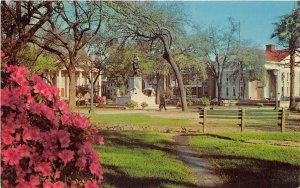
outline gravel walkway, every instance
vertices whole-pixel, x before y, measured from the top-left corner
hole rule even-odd
[[[175,144],[175,148],[178,153],[178,154],[182,161],[188,165],[192,170],[193,173],[196,178],[196,184],[200,187],[224,187],[221,179],[215,173],[212,166],[204,159],[197,153],[191,150],[188,143],[188,137],[186,136],[174,136]]]

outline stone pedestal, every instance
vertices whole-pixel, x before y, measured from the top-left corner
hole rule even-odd
[[[121,105],[125,105],[125,103],[131,100],[134,101],[138,103],[138,108],[141,108],[141,104],[142,102],[146,102],[148,105],[147,109],[148,108],[158,108],[158,106],[159,105],[155,104],[155,96],[148,96],[143,94],[142,91],[142,81],[141,77],[130,77],[129,80],[129,86],[128,90],[129,90],[127,94],[123,96],[119,97],[116,98],[116,104]]]
[[[133,92],[135,93],[142,92],[142,78],[140,77],[130,77],[129,80],[129,85],[128,83],[129,87],[129,92]]]

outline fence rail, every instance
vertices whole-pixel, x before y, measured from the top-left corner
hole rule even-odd
[[[210,109],[206,107],[202,108],[200,108],[199,115],[200,120],[200,124],[202,124],[203,128],[203,133],[205,133],[208,125],[208,120],[211,119],[225,119],[240,120],[238,124],[236,125],[240,126],[241,133],[242,132],[244,132],[246,124],[246,120],[252,119],[280,120],[279,124],[277,125],[281,127],[281,132],[285,132],[285,116],[286,118],[285,109],[283,108],[278,110],[264,109],[259,109],[255,110],[251,109],[248,110],[244,109],[229,110],[217,109]]]

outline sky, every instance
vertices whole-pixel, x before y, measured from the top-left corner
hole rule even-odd
[[[184,9],[185,13],[189,16],[192,21],[201,27],[207,28],[207,27],[212,25],[215,26],[226,27],[228,24],[228,17],[232,17],[235,21],[240,22],[240,32],[241,40],[250,40],[250,42],[258,48],[264,49],[266,44],[275,44],[278,49],[282,48],[276,43],[276,39],[270,39],[271,34],[274,30],[274,23],[279,21],[281,16],[287,14],[291,13],[295,6],[295,1],[190,1],[188,2],[182,2]]]

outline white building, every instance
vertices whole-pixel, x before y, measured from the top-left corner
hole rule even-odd
[[[275,99],[275,92],[276,76],[273,74],[277,71],[277,88],[278,98],[284,99],[290,97],[290,71],[289,62],[290,58],[289,54],[287,50],[276,50],[274,45],[266,45],[266,55],[267,61],[264,65],[266,69],[266,76],[265,83],[258,81],[254,81],[246,83],[245,94],[245,99],[261,100],[262,99]],[[239,87],[239,84],[237,80],[234,84],[229,79],[229,77],[232,72],[229,70],[224,70],[223,78],[222,94],[223,98],[238,99],[240,94],[241,97],[243,89],[241,83]],[[296,63],[295,70],[295,96],[298,97],[300,96],[300,65]],[[296,62],[300,62],[300,55],[299,52],[296,56]]]
[[[60,70],[59,70],[56,77],[56,85],[59,90],[60,96],[63,99],[68,99],[69,97],[69,77],[66,69],[64,68]],[[76,80],[76,86],[84,86],[88,85],[90,89],[90,83],[88,79],[84,76],[84,72],[85,70],[81,68],[76,68],[76,76],[75,74]],[[94,87],[99,96],[102,96],[102,76],[101,74],[98,78]],[[89,98],[90,94],[90,92],[89,91],[87,96],[84,97]],[[96,72],[93,73],[94,79],[96,76]],[[91,76],[91,74],[88,75]]]

